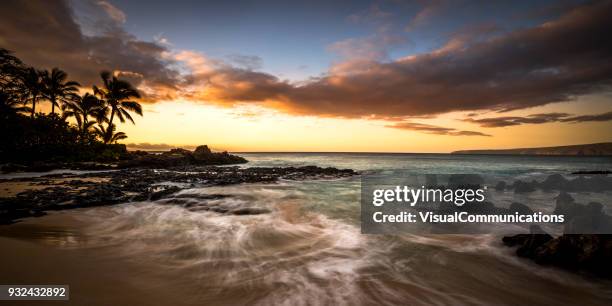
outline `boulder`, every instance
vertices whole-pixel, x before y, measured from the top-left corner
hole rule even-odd
[[[565,189],[568,183],[568,180],[564,178],[561,174],[554,174],[549,176],[539,185],[545,190],[550,190],[554,189],[557,190],[561,190]]]
[[[533,258],[537,252],[538,248],[552,240],[554,240],[552,236],[542,230],[540,226],[536,225],[531,225],[529,234],[520,234],[512,236],[503,237],[502,241],[505,245],[510,246],[519,246],[517,250],[516,249],[516,254],[521,257]]]
[[[500,181],[496,184],[495,189],[497,191],[504,191],[506,187],[506,182],[504,181]]]
[[[526,205],[521,203],[515,202],[513,202],[509,207],[509,212],[514,213],[516,212],[523,215],[529,215],[534,213],[532,209]]]
[[[612,235],[604,235],[587,234],[583,235],[563,235],[546,243],[537,249],[532,258],[539,264],[549,265],[553,265],[573,270],[584,270],[603,277],[612,277],[612,265],[609,263],[612,258]]]
[[[516,181],[515,181],[513,186],[514,188],[514,192],[517,193],[527,193],[532,192],[536,190],[533,182],[530,183],[521,181],[522,180],[518,180]]]

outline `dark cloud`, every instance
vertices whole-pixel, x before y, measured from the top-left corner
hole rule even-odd
[[[504,111],[527,108],[551,103],[571,100],[579,95],[608,91],[612,82],[612,40],[607,38],[612,27],[612,1],[601,1],[574,8],[559,18],[536,27],[493,35],[495,28],[487,25],[460,32],[444,46],[431,52],[407,57],[392,62],[381,62],[357,56],[332,66],[327,74],[298,84],[279,79],[271,74],[232,67],[226,65],[192,76],[192,84],[202,84],[189,97],[230,104],[247,101],[264,102],[287,113],[342,117],[376,117],[380,118],[426,116],[456,111],[476,111],[489,110]],[[534,122],[553,120],[547,117],[534,117],[526,120]],[[380,57],[380,52],[373,52],[372,57]]]
[[[608,121],[612,121],[612,111],[606,113],[591,115],[574,116],[574,117],[565,118],[559,121],[566,122],[572,122],[574,123],[594,121],[599,122]]]
[[[294,87],[284,96],[280,94],[274,98],[282,100],[296,113],[320,114],[351,117],[366,116],[373,114],[410,116],[487,109],[504,110],[521,109],[550,103],[570,100],[575,96],[609,89],[612,79],[612,39],[607,38],[612,27],[612,1],[601,1],[574,9],[556,20],[531,28],[516,31],[483,40],[471,41],[464,36],[460,39],[452,39],[443,47],[429,53],[404,58],[390,63],[364,62],[351,63],[334,67],[328,75],[301,86]]]
[[[476,118],[468,118],[463,120],[465,121],[477,124],[483,127],[490,127],[488,128],[500,127],[513,126],[525,124],[539,124],[555,122],[571,122],[576,123],[594,121],[612,121],[612,112],[607,112],[607,113],[588,115],[575,116],[565,113],[550,113],[534,114],[523,117],[515,116],[496,117],[475,119]]]
[[[457,130],[453,128],[448,128],[432,125],[419,123],[409,122],[402,122],[388,125],[386,127],[398,129],[417,131],[432,134],[442,135],[459,136],[491,136],[491,135],[475,131],[467,131]]]
[[[104,70],[122,72],[138,85],[144,82],[149,86],[162,86],[175,87],[178,82],[179,73],[171,68],[172,60],[165,57],[166,48],[156,43],[139,40],[118,26],[125,20],[125,14],[109,3],[104,1],[91,2],[91,5],[97,5],[106,18],[102,32],[93,36],[85,35],[68,1],[17,1],[9,0],[2,2],[0,12],[0,46],[13,51],[27,64],[43,68],[60,67],[69,73],[70,77],[87,86],[99,82],[99,71]]]
[[[231,64],[216,62],[201,56],[180,57],[165,44],[143,41],[122,30],[121,23],[125,16],[107,6],[99,10],[106,13],[109,24],[101,33],[84,33],[67,1],[8,1],[2,2],[0,12],[0,45],[13,51],[27,63],[46,68],[57,66],[69,72],[71,77],[87,85],[98,82],[98,72],[103,69],[115,70],[136,83],[152,99],[170,99],[181,97],[228,105],[244,102],[260,102],[288,113],[343,117],[391,118],[435,115],[454,111],[513,110],[571,100],[580,95],[608,91],[612,82],[612,39],[608,38],[612,23],[612,1],[591,2],[571,9],[557,19],[538,26],[499,34],[492,26],[477,27],[469,31],[460,31],[440,49],[391,61],[376,61],[386,53],[377,44],[384,46],[396,42],[392,36],[381,42],[367,38],[346,41],[336,48],[358,50],[358,54],[332,66],[326,74],[300,83],[292,83],[265,72],[256,71],[259,61],[255,58],[234,58]],[[509,125],[555,120],[547,117],[505,120]],[[386,18],[384,12],[374,9],[369,14],[375,17]],[[187,65],[191,73],[179,73],[176,67]]]
[[[543,113],[541,114],[535,114],[529,115],[525,117],[511,116],[499,117],[476,119],[472,118],[465,119],[465,121],[474,123],[478,124],[483,127],[502,127],[519,125],[524,124],[539,124],[553,122],[557,122],[564,118],[569,117],[571,114],[563,113]]]

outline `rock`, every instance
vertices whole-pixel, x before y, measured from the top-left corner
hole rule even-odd
[[[558,174],[554,174],[549,176],[548,176],[546,180],[545,180],[539,185],[545,190],[553,190],[551,189],[561,190],[565,188],[567,186],[568,180],[563,177],[562,175]]]
[[[228,152],[217,153],[213,153],[206,145],[202,145],[197,147],[193,154],[196,163],[203,164],[215,165],[220,164],[233,164],[246,163],[247,160],[239,156],[229,154]]]
[[[149,200],[154,201],[167,197],[167,196],[177,192],[181,190],[182,189],[176,186],[167,186],[161,190],[150,193]]]
[[[526,205],[517,202],[513,202],[509,207],[509,212],[514,213],[516,212],[517,213],[524,215],[529,215],[534,213],[532,209]]]
[[[519,246],[516,252],[517,255],[521,257],[533,258],[533,257],[537,252],[538,248],[545,244],[553,239],[553,237],[542,230],[540,226],[536,225],[532,225],[530,228],[530,234],[520,234],[512,236],[503,237],[502,241],[505,245],[510,246]]]
[[[573,172],[570,174],[577,175],[582,175],[586,174],[593,175],[605,175],[612,174],[612,171],[608,170],[582,170],[580,171]]]
[[[131,159],[120,161],[117,167],[122,169],[131,168],[149,168],[166,169],[176,167],[184,167],[192,165],[219,165],[247,163],[247,160],[239,156],[233,155],[226,152],[220,153],[214,153],[205,145],[198,146],[194,152],[180,148],[176,148],[160,154],[133,154]]]
[[[524,182],[520,180],[516,180],[513,185],[515,194],[516,193],[527,193],[532,192],[536,190],[534,185],[532,181],[532,183]]]
[[[211,154],[212,154],[212,152],[208,147],[207,145],[200,145],[202,146],[198,146],[193,153],[197,160],[199,156],[207,156]]]
[[[438,185],[437,175],[433,174],[426,174],[425,177],[426,181],[425,182],[425,186],[432,187],[433,187]]]
[[[506,187],[506,182],[504,181],[500,181],[496,184],[495,189],[497,191],[504,191]]]
[[[173,157],[189,157],[192,155],[191,151],[181,148],[175,148],[161,154],[162,156]]]
[[[612,275],[612,265],[609,263],[612,258],[612,235],[599,235],[589,234],[587,235],[564,235],[550,241],[538,248],[532,257],[538,264],[551,265],[573,270],[584,270],[597,275],[610,278]]]
[[[235,215],[254,215],[261,214],[270,213],[270,210],[264,208],[248,207],[246,208],[241,208],[230,211],[230,213],[231,213]]]
[[[38,216],[49,210],[59,210],[117,204],[131,201],[158,200],[163,199],[158,203],[173,204],[187,206],[194,202],[202,205],[192,205],[194,209],[209,210],[222,213],[252,214],[265,213],[266,211],[259,209],[238,210],[242,207],[215,207],[215,201],[228,196],[219,194],[203,195],[180,194],[168,199],[167,197],[182,189],[200,186],[214,186],[247,183],[275,182],[281,178],[295,180],[321,178],[339,178],[351,176],[358,173],[350,169],[323,168],[314,166],[300,167],[264,167],[256,168],[220,167],[204,165],[180,165],[166,168],[165,171],[137,168],[124,169],[113,171],[78,174],[57,174],[40,177],[22,179],[4,180],[9,181],[28,182],[43,189],[28,190],[9,198],[0,198],[0,223],[5,224],[11,223],[21,218]],[[178,183],[179,186],[167,186],[160,190],[160,186],[168,182]],[[157,155],[147,154],[141,157],[155,159]],[[184,151],[176,151],[170,155],[183,155]],[[166,158],[162,157],[161,160],[174,160]]]

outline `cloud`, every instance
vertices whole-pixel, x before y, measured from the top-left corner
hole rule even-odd
[[[401,122],[390,125],[386,125],[385,127],[393,128],[398,129],[409,130],[422,132],[430,134],[442,135],[457,136],[491,136],[491,135],[475,131],[467,131],[459,130],[452,128],[447,128],[433,125],[411,122]]]
[[[602,37],[607,37],[608,28],[612,28],[612,2],[606,1],[585,5],[567,13],[558,20],[548,22],[536,27],[519,30],[476,41],[454,40],[437,50],[427,53],[405,57],[393,62],[383,63],[362,61],[341,65],[342,69],[334,69],[327,75],[301,86],[293,86],[288,92],[269,97],[282,101],[289,110],[296,113],[351,117],[367,116],[374,114],[385,116],[410,116],[440,114],[453,111],[504,110],[522,109],[557,102],[570,100],[579,95],[608,90],[612,79],[612,42]]]
[[[576,116],[562,119],[561,122],[570,122],[574,123],[585,122],[595,122],[612,121],[612,111],[605,113],[592,115],[588,115]]]
[[[559,18],[534,27],[501,33],[485,27],[473,31],[473,36],[462,32],[450,38],[444,46],[432,51],[392,60],[385,58],[386,49],[377,45],[390,46],[396,43],[390,31],[380,28],[378,34],[390,34],[387,38],[383,36],[350,39],[330,47],[344,54],[342,61],[336,63],[323,75],[294,84],[267,72],[258,71],[260,62],[255,58],[238,57],[225,62],[192,51],[170,50],[171,44],[143,41],[123,30],[116,19],[102,3],[94,2],[102,9],[113,26],[103,27],[101,33],[85,34],[67,1],[7,1],[0,12],[0,44],[33,66],[49,68],[55,66],[65,69],[73,79],[87,85],[98,83],[100,69],[110,69],[133,81],[145,94],[148,101],[182,98],[228,106],[251,102],[291,114],[359,118],[401,118],[436,115],[456,111],[503,111],[521,109],[574,99],[578,95],[609,91],[612,84],[612,40],[606,38],[612,25],[612,1],[590,2],[569,10]],[[369,12],[368,18],[388,19],[389,15],[375,9]],[[527,118],[531,120],[551,120],[546,118]]]
[[[425,23],[429,20],[434,16],[440,13],[440,11],[444,10],[448,4],[446,1],[438,0],[430,0],[432,1],[425,2],[423,6],[419,12],[412,18],[410,22],[406,28],[406,31],[412,31]]]
[[[329,50],[338,54],[344,59],[356,59],[379,60],[383,60],[388,59],[388,52],[391,47],[401,45],[407,42],[406,38],[398,35],[394,35],[386,32],[382,32],[370,36],[359,38],[351,38],[336,42],[332,44],[328,47]]]
[[[537,26],[499,34],[489,26],[477,27],[471,31],[474,35],[467,35],[463,30],[441,47],[431,52],[408,56],[392,61],[378,61],[384,53],[367,47],[376,44],[362,40],[366,47],[361,49],[352,45],[355,40],[342,42],[331,48],[356,49],[356,54],[347,53],[345,61],[333,65],[326,74],[300,83],[290,83],[271,74],[218,63],[211,65],[204,55],[197,55],[189,61],[194,73],[189,76],[187,98],[234,106],[238,102],[258,102],[290,114],[359,118],[370,118],[430,116],[455,111],[507,111],[571,100],[580,95],[608,91],[612,82],[612,42],[604,38],[612,25],[612,0],[586,4],[567,12],[557,19]],[[201,61],[204,69],[198,68],[197,60]],[[528,118],[535,121],[547,118]]]
[[[564,113],[543,113],[541,114],[535,114],[529,115],[525,117],[511,116],[499,117],[476,119],[472,118],[465,119],[464,121],[475,123],[483,127],[502,127],[519,125],[524,124],[540,124],[560,121],[560,119],[570,116],[570,114]]]
[[[233,63],[239,67],[249,70],[256,70],[260,69],[263,65],[263,61],[261,57],[257,56],[247,55],[236,54],[233,54],[228,56],[229,60]]]
[[[373,4],[367,9],[355,14],[353,14],[347,17],[347,20],[354,23],[373,23],[384,22],[394,15],[393,14],[380,8],[380,4]]]
[[[499,127],[513,126],[525,124],[540,124],[556,122],[570,122],[574,123],[594,121],[612,121],[612,112],[607,112],[607,113],[588,115],[575,116],[565,113],[550,113],[534,114],[523,117],[515,116],[484,118],[479,119],[471,118],[464,119],[464,121],[474,123],[484,127],[492,128]]]
[[[152,88],[175,88],[180,80],[180,74],[171,66],[175,63],[168,56],[169,50],[164,46],[154,42],[141,41],[116,25],[125,18],[125,14],[115,7],[104,1],[77,3],[82,6],[97,6],[106,13],[101,16],[95,16],[96,24],[104,24],[95,35],[84,35],[82,24],[78,23],[73,9],[68,1],[7,1],[2,3],[0,14],[0,45],[12,51],[26,63],[36,67],[46,68],[59,67],[68,72],[70,78],[78,81],[86,87],[99,82],[99,71],[104,70],[118,71],[137,85]]]
[[[126,16],[124,12],[119,9],[108,2],[106,1],[98,1],[97,3],[108,15],[111,18],[115,21],[119,23],[125,23],[126,19]]]

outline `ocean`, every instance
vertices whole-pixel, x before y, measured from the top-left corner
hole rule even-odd
[[[503,246],[498,233],[474,235],[419,235],[408,233],[393,235],[365,235],[360,231],[360,176],[344,179],[295,181],[283,180],[276,184],[252,184],[184,189],[178,195],[197,201],[202,195],[219,194],[230,196],[218,199],[224,205],[248,205],[270,209],[271,213],[248,216],[225,215],[207,211],[190,211],[182,207],[154,202],[142,202],[59,212],[44,217],[29,219],[11,226],[9,233],[36,244],[38,255],[28,254],[33,261],[55,256],[66,259],[67,267],[55,267],[56,273],[71,283],[71,294],[92,296],[73,299],[93,305],[127,300],[150,305],[235,305],[503,305],[609,305],[612,300],[612,282],[551,267],[544,267],[514,255],[514,249]],[[363,173],[478,174],[497,179],[504,178],[531,180],[558,173],[569,176],[573,171],[612,170],[612,159],[608,157],[565,157],[426,154],[305,153],[237,153],[250,161],[242,167],[299,166],[310,165],[354,169]],[[529,196],[541,205],[553,207],[556,193],[539,191]],[[586,202],[597,196],[589,194],[574,194],[578,202]],[[13,273],[24,275],[39,273],[23,267]],[[99,277],[93,279],[86,271],[93,267]],[[122,294],[124,300],[108,293]]]

